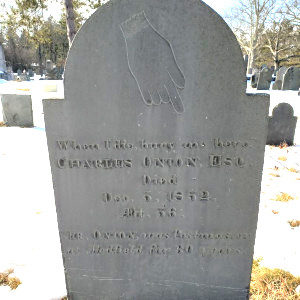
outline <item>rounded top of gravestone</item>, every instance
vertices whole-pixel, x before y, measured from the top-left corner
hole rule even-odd
[[[84,102],[94,106],[100,98],[111,106],[121,97],[123,106],[130,110],[149,111],[153,112],[167,109],[173,113],[181,114],[185,111],[192,111],[195,104],[191,99],[197,97],[199,102],[209,103],[213,101],[220,104],[219,111],[227,103],[238,102],[238,96],[245,93],[246,87],[245,68],[242,53],[234,34],[220,16],[202,1],[196,0],[185,1],[179,0],[111,0],[96,11],[81,28],[74,40],[68,56],[65,74],[65,101]],[[138,108],[141,104],[143,109]]]
[[[286,103],[281,103],[274,107],[272,114],[273,117],[284,118],[288,119],[294,116],[294,112],[293,108],[290,104]]]
[[[285,73],[288,68],[284,66],[283,66],[277,71],[276,76],[276,80],[283,80],[283,77]]]
[[[268,68],[269,67],[265,67],[259,72],[262,73],[267,73],[272,72],[272,69]]]

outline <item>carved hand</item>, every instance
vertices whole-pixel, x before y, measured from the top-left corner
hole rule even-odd
[[[185,85],[185,78],[178,66],[176,60],[171,44],[151,25],[144,12],[141,12],[122,23],[120,26],[125,40],[127,53],[128,65],[131,72],[136,81],[143,100],[146,105],[159,105],[162,103],[171,103],[177,113],[181,113],[185,110],[178,91],[179,89],[183,89]]]

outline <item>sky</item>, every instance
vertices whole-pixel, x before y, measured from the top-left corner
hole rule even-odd
[[[227,10],[228,10],[235,5],[236,1],[237,0],[203,0],[204,2],[210,6],[218,13],[222,16],[224,16]],[[49,0],[48,3],[48,11],[45,12],[45,16],[46,18],[50,16],[54,17],[54,19],[59,19],[60,15],[58,11],[58,7],[56,1],[53,1]],[[5,3],[6,4],[6,8],[9,8],[10,4],[14,3],[14,1],[12,0],[0,0],[0,4]],[[105,2],[107,1],[102,1]]]
[[[204,2],[210,6],[218,13],[222,16],[224,16],[226,11],[227,10],[234,6],[234,3],[236,3],[236,0],[203,0]],[[50,1],[49,5],[49,9],[47,13],[46,14],[50,16],[50,15],[54,17],[55,18],[58,16],[57,11],[57,4],[55,3],[51,3]]]
[[[236,0],[204,0],[204,2],[214,9],[217,12],[221,15],[224,16],[224,15],[226,11],[227,10],[234,6],[234,3],[236,3]]]

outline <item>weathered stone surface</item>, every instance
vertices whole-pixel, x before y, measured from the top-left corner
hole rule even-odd
[[[3,120],[6,125],[9,126],[32,127],[33,125],[32,101],[30,95],[21,95],[8,94],[4,95],[1,95],[1,99],[3,111]]]
[[[282,84],[282,80],[276,80],[273,85],[272,88],[274,90],[281,90]]]
[[[288,145],[294,145],[294,140],[295,130],[297,121],[297,117],[294,116],[294,112],[293,108],[290,104],[286,103],[281,103],[274,108],[272,113],[272,117],[269,117],[268,131],[267,142],[268,145],[279,145],[285,141]]]
[[[286,72],[283,78],[282,90],[293,90],[297,91],[300,87],[300,68],[296,67],[290,67]]]
[[[269,90],[272,79],[273,70],[266,67],[267,68],[264,68],[260,71],[257,84],[257,90]]]
[[[257,88],[257,86],[259,75],[259,71],[254,71],[254,73],[251,77],[251,80],[250,84],[251,82],[251,87],[253,88]]]
[[[53,62],[51,60],[47,60],[46,63],[46,68],[47,72],[51,71],[53,68]]]
[[[248,55],[244,55],[244,61],[246,70],[248,66],[249,56]]]
[[[3,48],[1,44],[0,45],[0,71],[5,72],[7,70],[6,66],[6,62]]]
[[[34,73],[32,69],[29,69],[28,72],[28,76],[30,77],[34,77]]]
[[[276,79],[272,87],[273,90],[281,90],[282,86],[283,77],[286,72],[288,68],[284,66],[282,67],[277,71],[276,75]]]
[[[98,10],[83,26],[73,42],[68,58],[65,74],[65,100],[44,101],[46,127],[68,292],[70,299],[98,300],[113,299],[178,299],[247,299],[258,210],[261,174],[267,130],[268,95],[246,95],[245,68],[242,53],[234,35],[223,20],[201,1],[162,0],[112,0]]]

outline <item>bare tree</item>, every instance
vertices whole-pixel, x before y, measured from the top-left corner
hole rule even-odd
[[[271,57],[275,65],[275,69],[279,69],[279,68],[283,62],[293,61],[294,58],[300,58],[300,28],[292,22],[286,18],[284,13],[279,20],[274,20],[272,27],[268,28],[263,35],[262,39],[263,41],[264,47],[268,48]]]
[[[67,33],[69,42],[69,46],[71,46],[73,40],[76,34],[75,15],[73,4],[73,0],[65,0],[66,15]]]
[[[256,62],[259,56],[260,49],[261,45],[261,39],[267,23],[269,21],[269,17],[275,8],[276,0],[237,0],[237,6],[232,9],[231,14],[227,18],[237,37],[244,52],[248,54],[249,58],[248,62],[247,71],[249,73],[251,73],[253,68],[256,67]]]
[[[290,0],[285,3],[286,13],[287,16],[292,23],[298,26],[300,26],[300,1],[298,0]]]

